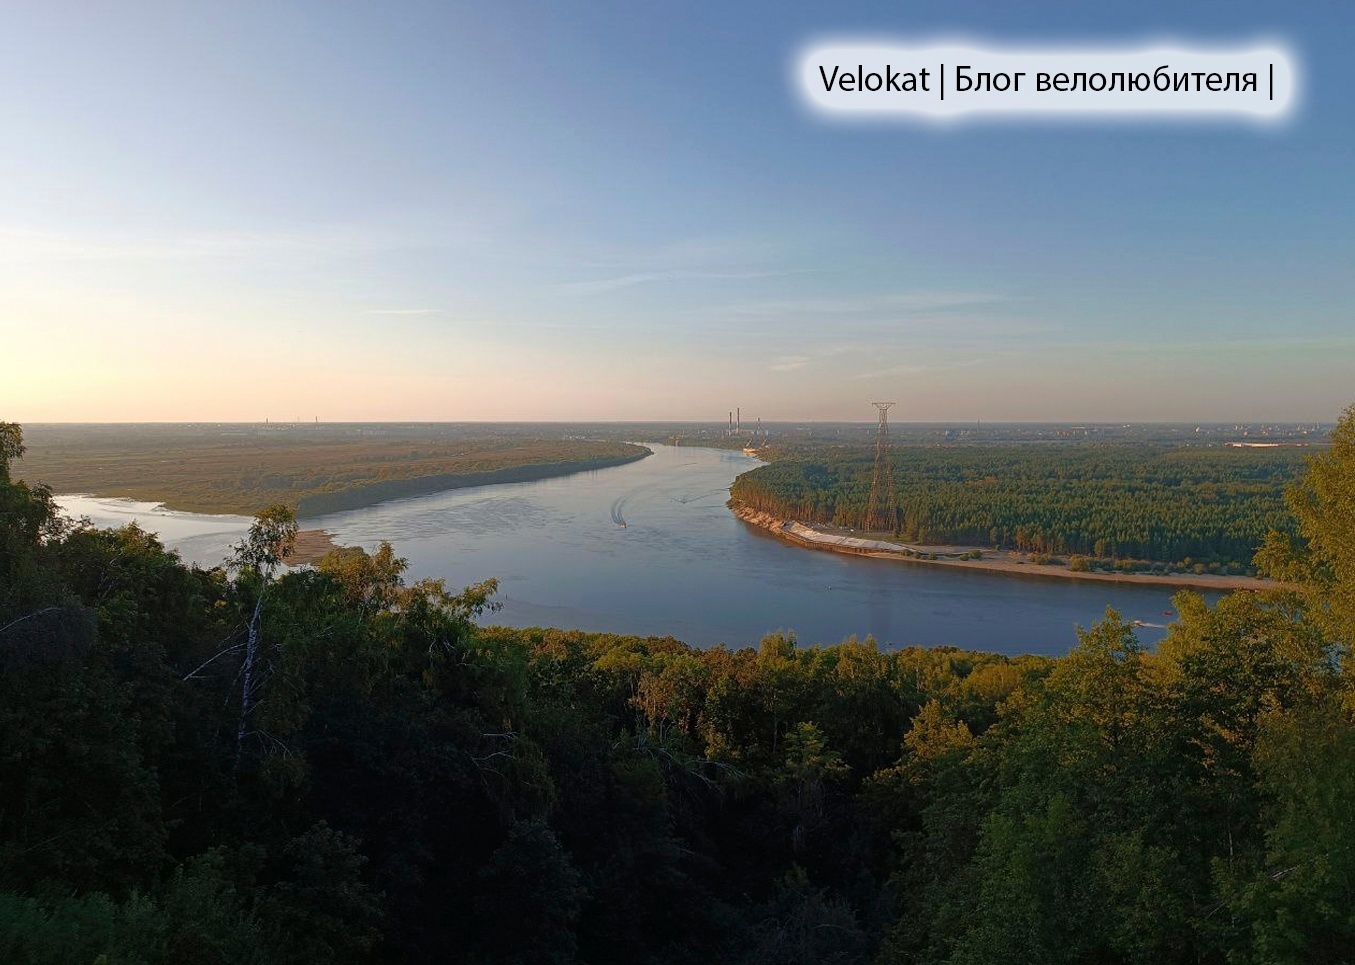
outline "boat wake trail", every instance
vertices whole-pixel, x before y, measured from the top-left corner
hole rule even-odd
[[[610,510],[611,519],[617,525],[625,529],[628,525],[624,515],[624,510],[628,501],[642,489],[646,487],[641,486],[635,488],[619,497],[612,502]]]
[[[730,487],[724,487],[695,495],[685,494],[678,497],[674,497],[675,501],[684,505],[714,496],[728,493]]]

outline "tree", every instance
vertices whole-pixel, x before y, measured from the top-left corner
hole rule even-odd
[[[277,570],[293,548],[298,528],[294,511],[285,505],[276,505],[258,513],[246,537],[236,545],[229,564],[244,580],[257,585],[255,601],[248,623],[244,657],[241,673],[241,700],[236,740],[238,762],[250,725],[250,717],[256,707],[261,679],[260,655],[262,618],[265,596]]]
[[[536,819],[517,822],[479,874],[476,909],[482,928],[481,946],[488,961],[539,965],[574,962],[576,950],[575,925],[584,893],[580,876],[552,830]]]
[[[373,893],[362,877],[367,858],[359,851],[359,841],[320,822],[288,843],[282,852],[283,876],[260,900],[258,911],[279,963],[304,963],[328,961],[360,963],[367,960],[380,938],[379,926],[382,915],[379,897]]]
[[[6,483],[10,482],[10,463],[22,457],[25,448],[23,442],[22,428],[18,424],[5,422],[0,422],[0,482]]]
[[[369,554],[360,547],[339,547],[329,552],[316,563],[317,570],[334,578],[341,584],[350,602],[357,603],[365,613],[376,613],[388,608],[397,600],[402,584],[401,577],[408,565],[407,560],[395,557],[391,544],[383,540],[376,554]]]
[[[1308,605],[1309,613],[1348,648],[1355,639],[1355,405],[1345,410],[1332,434],[1330,450],[1310,458],[1306,473],[1287,490],[1286,501],[1297,522],[1301,540],[1273,530],[1256,558],[1257,565],[1271,575],[1297,583]]]
[[[824,889],[813,888],[803,870],[796,867],[779,883],[773,896],[757,908],[757,924],[753,930],[752,941],[735,961],[743,965],[845,965],[869,960],[869,940],[850,906],[839,898],[830,897]]]
[[[7,631],[33,632],[33,627],[24,625],[35,619],[51,618],[61,601],[40,550],[45,538],[60,534],[63,525],[47,488],[11,481],[11,463],[22,456],[24,449],[22,430],[17,424],[0,422],[0,659],[3,659],[3,638]]]
[[[1219,865],[1225,908],[1236,923],[1247,925],[1238,943],[1249,950],[1235,960],[1251,963],[1348,963],[1355,943],[1355,847],[1352,842],[1350,817],[1355,808],[1355,727],[1334,701],[1289,713],[1271,712],[1264,720],[1256,755],[1261,787],[1269,799],[1263,819],[1266,828],[1264,852],[1254,856],[1254,867],[1243,870]]]
[[[783,806],[792,825],[791,836],[792,849],[799,855],[807,849],[810,837],[825,823],[825,786],[843,780],[849,771],[838,753],[828,748],[820,729],[813,722],[802,722],[791,727],[784,736],[784,763],[779,775],[786,793]]]

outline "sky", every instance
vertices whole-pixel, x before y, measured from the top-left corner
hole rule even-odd
[[[733,407],[766,420],[873,420],[872,400],[896,400],[892,421],[1333,421],[1355,396],[1355,3],[1330,2],[774,3],[117,3],[9,0],[0,14],[0,420],[19,421],[722,420]],[[1162,39],[1216,45],[1282,40],[1301,64],[1304,96],[1295,117],[1279,128],[1220,122],[884,124],[832,125],[804,110],[790,76],[794,58],[808,43],[847,35],[918,43],[954,35],[997,46],[1128,45]]]

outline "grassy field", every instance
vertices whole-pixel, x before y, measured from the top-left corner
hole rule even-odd
[[[174,509],[202,512],[251,514],[276,502],[291,505],[303,516],[354,508],[389,499],[472,485],[535,479],[622,464],[645,456],[648,450],[621,442],[568,437],[534,438],[526,428],[455,425],[33,425],[25,426],[26,455],[15,467],[18,478],[47,485],[56,493],[84,493],[162,502]]]

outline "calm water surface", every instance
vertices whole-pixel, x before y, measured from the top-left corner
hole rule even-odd
[[[1111,604],[1129,618],[1162,625],[1171,608],[1171,588],[1005,576],[838,555],[791,546],[734,518],[724,504],[733,478],[760,463],[749,456],[721,450],[651,446],[655,454],[637,463],[558,479],[483,487],[403,500],[304,521],[304,527],[329,529],[340,543],[374,547],[385,538],[410,562],[410,578],[443,577],[454,587],[496,576],[503,606],[488,622],[674,636],[696,645],[754,645],[768,630],[793,630],[802,643],[833,643],[853,634],[893,646],[946,644],[1007,653],[1064,653],[1075,643],[1074,626],[1094,623]],[[66,510],[109,526],[137,519],[192,561],[213,565],[249,525],[243,517],[165,512],[145,503],[61,496]],[[1150,627],[1138,631],[1145,643],[1157,641],[1164,630]]]

